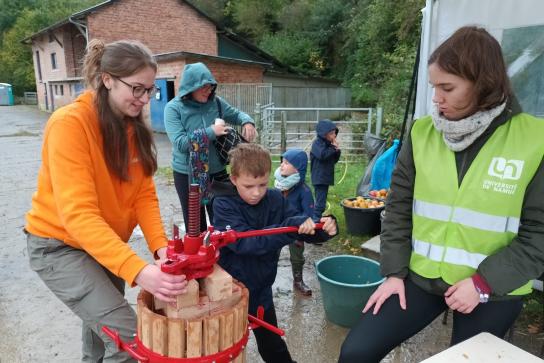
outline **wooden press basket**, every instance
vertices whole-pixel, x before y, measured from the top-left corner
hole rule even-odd
[[[137,329],[139,339],[147,349],[167,357],[178,358],[193,358],[202,357],[223,351],[242,339],[248,328],[248,290],[239,282],[232,279],[232,293],[227,297],[221,300],[213,299],[206,295],[206,290],[197,287],[199,303],[176,310],[169,305],[160,304],[156,302],[151,294],[143,290],[139,294],[137,300]],[[236,363],[245,363],[245,349],[232,361]]]

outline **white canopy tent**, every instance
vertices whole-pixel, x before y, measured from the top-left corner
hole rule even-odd
[[[485,27],[501,44],[514,90],[524,111],[541,117],[544,116],[544,0],[427,0],[423,12],[420,61],[418,71],[418,82],[416,98],[415,118],[430,114],[432,104],[431,100],[433,91],[428,82],[427,62],[428,58],[434,49],[460,27],[467,25],[475,25]]]

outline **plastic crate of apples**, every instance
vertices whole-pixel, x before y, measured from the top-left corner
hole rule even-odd
[[[384,207],[385,203],[383,200],[380,200],[372,198],[365,198],[361,196],[357,196],[356,198],[348,198],[343,200],[343,205],[348,207],[355,208],[366,209],[375,208],[379,208]]]

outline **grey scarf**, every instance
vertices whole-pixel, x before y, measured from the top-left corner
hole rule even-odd
[[[438,105],[434,105],[432,113],[432,118],[435,128],[443,134],[443,138],[449,149],[455,152],[462,151],[472,144],[487,128],[496,117],[502,113],[506,105],[506,101],[502,104],[489,110],[484,111],[480,111],[465,118],[457,121],[451,121],[441,116],[438,109]]]

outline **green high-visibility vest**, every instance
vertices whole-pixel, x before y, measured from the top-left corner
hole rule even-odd
[[[435,129],[431,117],[426,117],[415,122],[411,134],[416,173],[413,203],[412,251],[410,265],[412,271],[426,278],[441,278],[450,285],[474,274],[479,264],[486,258],[508,245],[517,234],[526,187],[532,179],[544,156],[544,144],[541,139],[544,134],[544,121],[526,114],[519,114],[496,130],[477,155],[459,186],[455,155],[446,145],[440,132]],[[526,284],[509,293],[515,295],[530,294],[532,284],[529,280]]]

